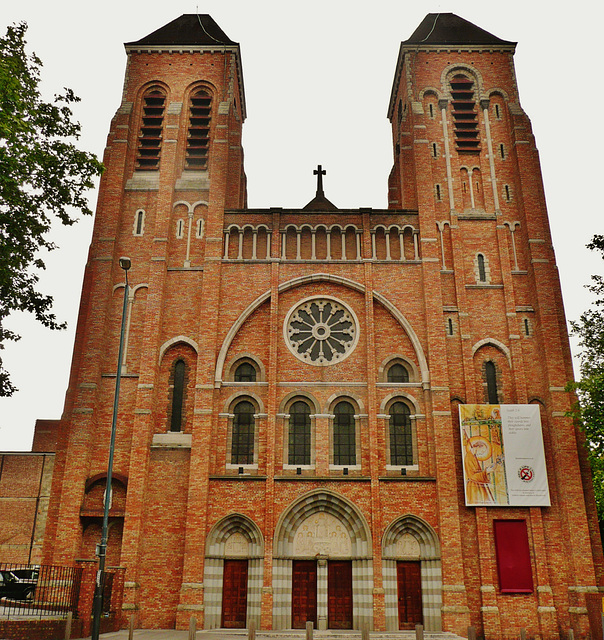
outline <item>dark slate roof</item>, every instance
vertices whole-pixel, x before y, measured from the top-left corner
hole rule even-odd
[[[327,199],[323,193],[319,193],[301,210],[306,211],[337,211],[339,207],[337,207]]]
[[[465,45],[469,44],[478,45],[515,45],[516,43],[503,40],[462,18],[452,13],[430,13],[424,19],[409,39],[401,44],[406,45]]]
[[[126,46],[135,46],[139,45],[156,46],[170,45],[174,46],[225,45],[237,45],[235,41],[230,40],[209,14],[184,14],[171,22],[137,41],[126,43]]]

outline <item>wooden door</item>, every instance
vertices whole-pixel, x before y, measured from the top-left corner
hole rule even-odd
[[[222,611],[221,626],[224,628],[246,628],[247,591],[248,571],[248,562],[246,558],[241,560],[224,560]]]
[[[414,629],[416,624],[423,624],[422,608],[420,561],[397,561],[397,568],[398,598],[399,629]]]
[[[352,629],[353,621],[352,575],[352,561],[328,561],[328,627],[331,629]]]
[[[307,620],[313,622],[315,629],[317,625],[317,566],[316,561],[297,560],[293,561],[292,574],[292,628],[305,628]]]

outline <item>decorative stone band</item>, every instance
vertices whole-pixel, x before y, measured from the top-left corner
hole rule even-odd
[[[182,583],[181,588],[182,589],[199,589],[203,590],[204,588],[204,584],[202,583]]]
[[[177,606],[177,610],[180,611],[204,611],[204,605],[188,604],[178,604]]]
[[[569,607],[567,611],[571,614],[586,615],[587,613],[587,608],[583,607]]]
[[[553,613],[557,612],[555,607],[545,606],[539,606],[538,609],[538,613]]]
[[[445,592],[462,592],[466,591],[466,589],[465,585],[461,584],[455,584],[451,585],[443,585],[442,587],[442,591]]]
[[[481,608],[481,612],[486,613],[499,613],[499,607],[497,606],[484,606],[482,607]]]
[[[449,606],[443,606],[440,610],[444,613],[448,613],[469,614],[470,612],[469,607],[465,606],[456,606],[453,605]]]

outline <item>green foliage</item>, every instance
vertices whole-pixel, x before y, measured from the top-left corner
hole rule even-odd
[[[571,414],[582,427],[586,435],[589,459],[591,466],[599,520],[604,524],[604,278],[600,275],[592,275],[592,283],[586,287],[597,297],[593,307],[581,315],[579,321],[571,323],[573,334],[579,337],[579,344],[581,348],[580,381],[568,386],[577,393],[578,401],[572,408]],[[600,251],[604,259],[604,236],[597,234],[587,246],[590,249]]]
[[[25,51],[26,23],[8,26],[5,37],[0,38],[0,350],[6,340],[17,340],[21,337],[4,326],[7,315],[16,310],[31,312],[39,322],[52,329],[64,328],[51,311],[53,299],[35,289],[39,279],[36,271],[45,267],[39,250],[52,250],[56,247],[46,236],[55,217],[64,225],[72,225],[77,219],[72,213],[92,214],[84,194],[93,186],[93,178],[101,173],[103,167],[94,155],[78,150],[69,140],[78,140],[81,126],[72,120],[70,105],[80,100],[68,88],[51,103],[43,101],[39,91],[41,60],[35,55],[27,55]],[[10,395],[16,390],[0,360],[0,396]]]

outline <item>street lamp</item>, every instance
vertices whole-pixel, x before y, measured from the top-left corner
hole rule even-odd
[[[129,290],[128,277],[128,271],[131,267],[131,260],[127,257],[119,257],[119,267],[125,271],[125,281],[121,324],[115,389],[107,474],[101,540],[97,548],[97,554],[99,558],[99,565],[97,573],[93,603],[92,640],[98,640],[99,636],[102,611],[104,583],[105,579],[105,567],[108,532],[108,521],[111,498],[113,464],[121,375],[127,303]]]

